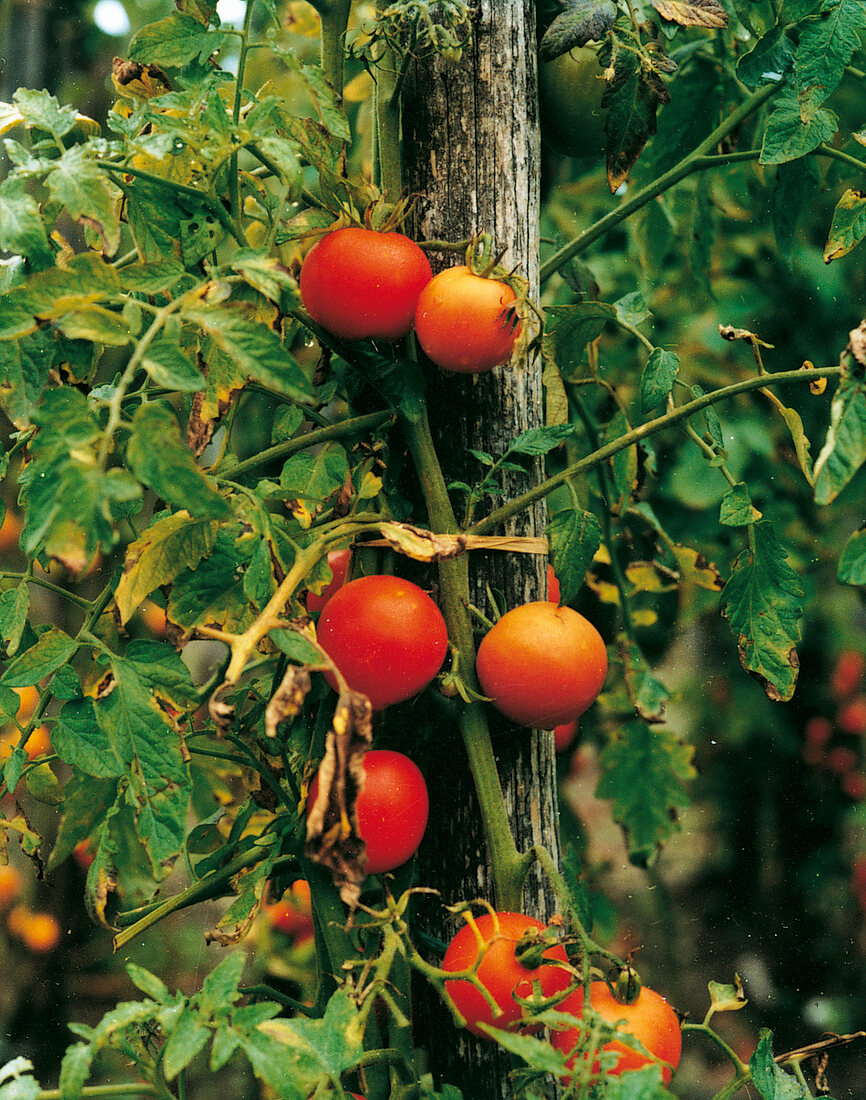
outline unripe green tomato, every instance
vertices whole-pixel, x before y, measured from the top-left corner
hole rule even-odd
[[[565,156],[599,159],[605,150],[605,124],[608,112],[601,104],[605,83],[596,51],[588,46],[578,47],[549,61],[539,60],[539,91],[542,139],[551,148]]]

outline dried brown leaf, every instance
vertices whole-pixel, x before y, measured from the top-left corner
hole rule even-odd
[[[365,876],[366,847],[358,832],[356,801],[364,782],[363,758],[372,740],[372,709],[368,698],[360,693],[346,692],[340,695],[330,729],[326,737],[325,754],[319,769],[317,796],[307,815],[306,856],[330,870],[343,902],[353,909],[359,899],[361,884]]]
[[[724,325],[720,324],[718,327],[721,338],[727,341],[745,340],[753,345],[773,349],[774,345],[767,343],[755,334],[748,330],[735,327],[731,325]]]
[[[278,724],[283,720],[293,718],[298,714],[311,687],[310,675],[305,669],[290,665],[287,669],[282,681],[267,706],[265,716],[266,735],[270,738],[276,738]]]
[[[686,26],[698,26],[710,28],[725,28],[728,23],[728,16],[718,0],[652,0],[653,7],[664,19]]]

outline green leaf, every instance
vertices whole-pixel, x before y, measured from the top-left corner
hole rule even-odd
[[[184,267],[175,261],[167,260],[148,263],[134,263],[121,268],[117,272],[117,277],[122,289],[151,296],[171,290],[186,274]]]
[[[866,192],[847,188],[840,199],[834,211],[832,222],[827,241],[824,248],[823,258],[826,264],[847,254],[866,236]]]
[[[768,697],[776,701],[786,701],[792,697],[797,679],[799,659],[796,649],[801,633],[803,586],[798,576],[787,563],[787,554],[768,521],[761,521],[752,527],[754,546],[739,555],[721,597],[722,609],[737,639],[741,663],[760,680]]]
[[[622,655],[624,678],[629,699],[638,715],[647,722],[656,722],[661,720],[670,695],[666,688],[653,674],[639,647],[627,636],[623,635],[617,640]]]
[[[508,453],[513,453],[531,456],[538,456],[547,454],[560,445],[563,441],[574,433],[574,425],[563,424],[530,429],[517,436],[508,447]]]
[[[198,625],[208,625],[235,632],[243,631],[252,620],[254,613],[244,594],[243,571],[254,547],[248,538],[238,534],[239,528],[233,524],[220,528],[213,552],[194,569],[186,569],[176,577],[169,597],[168,614],[169,620],[187,631]]]
[[[124,765],[127,783],[125,798],[133,813],[138,836],[150,860],[154,877],[158,880],[166,874],[181,850],[186,833],[186,818],[190,795],[190,776],[180,737],[168,718],[151,683],[163,679],[160,666],[153,658],[153,646],[137,651],[131,645],[127,657],[111,655],[114,688],[94,703],[94,710],[99,730],[109,741],[112,752]],[[171,647],[162,646],[171,659],[178,660]],[[166,663],[166,669],[174,676],[175,670]]]
[[[13,661],[2,675],[2,683],[11,688],[34,685],[69,661],[78,648],[78,643],[58,627],[50,627],[40,636],[38,641]]]
[[[720,510],[720,523],[729,526],[746,526],[758,522],[762,517],[762,513],[753,506],[747,485],[743,481],[732,486],[721,501]]]
[[[302,635],[294,630],[284,629],[278,629],[270,631],[270,638],[280,649],[284,653],[295,663],[303,665],[317,665],[321,663],[321,656],[316,648]]]
[[[599,521],[593,513],[575,508],[567,508],[556,513],[551,517],[547,527],[547,533],[550,544],[550,556],[554,572],[560,584],[562,602],[566,604],[573,602],[583,586],[587,570],[602,541]]]
[[[185,568],[195,569],[199,562],[211,552],[217,538],[218,522],[208,519],[195,518],[185,509],[159,519],[127,547],[124,571],[116,590],[115,596],[122,623],[126,623],[148,595],[157,588],[169,583]]]
[[[205,388],[206,382],[204,377],[193,362],[180,348],[176,343],[167,338],[154,341],[149,345],[142,361],[142,365],[156,385],[181,392],[196,392]]]
[[[129,474],[120,467],[102,473],[96,453],[102,433],[84,395],[70,386],[46,391],[41,404],[32,417],[39,428],[30,445],[32,459],[20,476],[21,497],[26,509],[26,520],[20,543],[25,553],[32,556],[43,542],[48,553],[62,562],[74,573],[78,573],[92,562],[100,545],[110,548],[117,539],[116,522],[136,506],[141,494],[140,488]]]
[[[851,333],[851,342],[842,357],[842,371],[837,389],[832,399],[829,427],[824,445],[815,462],[814,472],[815,501],[820,505],[830,504],[850,481],[866,460],[866,380],[863,362],[858,362],[852,349],[856,343],[862,350],[863,335],[866,331],[866,321]]]
[[[192,453],[181,439],[177,419],[171,407],[163,402],[152,402],[140,407],[133,417],[131,437],[127,445],[127,462],[134,475],[166,501],[188,511],[197,519],[224,519],[232,514],[228,503],[213,487],[196,463]]]
[[[37,267],[52,261],[52,252],[38,203],[26,189],[26,182],[23,178],[10,175],[0,183],[0,249],[30,258]]]
[[[850,536],[841,554],[838,566],[837,578],[840,583],[861,586],[866,585],[866,528],[861,528]]]
[[[97,305],[88,305],[65,314],[57,322],[58,329],[69,339],[82,340],[113,347],[121,347],[131,342],[133,336],[124,317],[119,313]]]
[[[550,1043],[531,1035],[518,1034],[481,1022],[480,1029],[503,1049],[520,1058],[531,1069],[540,1073],[549,1073],[561,1078],[569,1076],[565,1056],[553,1048]]]
[[[554,362],[565,381],[574,381],[587,375],[587,369],[583,360],[585,348],[602,333],[607,323],[616,321],[616,308],[606,303],[596,302],[585,302],[567,306],[552,306],[545,311],[546,325],[543,346],[545,356]]]
[[[764,135],[759,161],[763,165],[784,163],[806,155],[823,142],[831,141],[838,128],[838,117],[831,111],[824,108],[817,110],[805,122],[801,117],[796,101],[792,95],[783,91],[776,98],[776,106],[769,118]]]
[[[243,587],[244,595],[251,604],[260,610],[264,608],[276,589],[276,581],[274,577],[271,553],[271,543],[267,538],[261,538],[254,551],[244,576]]]
[[[619,321],[633,327],[638,327],[653,316],[641,292],[637,291],[625,295],[614,304]]]
[[[310,400],[313,396],[313,388],[280,339],[267,324],[247,318],[239,308],[223,307],[219,309],[189,309],[183,312],[183,319],[197,325],[233,360],[242,377],[255,381],[277,392],[299,400]]]
[[[750,1059],[749,1066],[754,1084],[763,1100],[797,1100],[810,1094],[798,1080],[790,1073],[785,1071],[774,1059],[772,1048],[772,1032],[767,1029],[761,1029],[757,1047]]]
[[[114,255],[120,244],[120,191],[104,171],[99,168],[88,145],[75,145],[66,150],[46,179],[46,183],[53,198],[64,206],[72,220],[83,222],[102,236],[107,254]]]
[[[297,285],[290,272],[276,257],[251,250],[241,250],[232,257],[231,268],[243,276],[248,283],[266,297],[277,304],[281,304],[284,295],[288,294],[289,302],[293,304],[298,295]]]
[[[0,1068],[0,1100],[36,1100],[42,1090],[38,1081],[32,1076],[34,1065],[26,1058],[19,1056],[8,1062]]]
[[[96,1052],[90,1044],[76,1043],[67,1048],[62,1060],[59,1079],[60,1094],[69,1100],[77,1100],[81,1097],[83,1088],[90,1074],[91,1065]]]
[[[13,97],[13,102],[20,112],[28,126],[47,131],[57,138],[62,137],[72,129],[76,121],[76,110],[68,105],[61,106],[56,98],[44,90],[37,90],[18,88]]]
[[[30,425],[34,410],[41,399],[58,355],[58,343],[47,329],[39,329],[17,340],[0,339],[0,401],[4,410],[17,428],[24,429]],[[35,326],[35,322],[29,309],[25,309],[24,317]],[[0,298],[0,326],[3,322],[4,304]]]
[[[652,727],[640,720],[632,720],[615,730],[599,758],[603,773],[596,791],[597,798],[613,799],[613,816],[626,832],[631,861],[645,866],[654,859],[657,849],[678,829],[675,812],[690,803],[684,784],[696,775],[692,763],[692,747],[681,743],[668,731]]]
[[[670,95],[657,70],[647,60],[639,43],[630,35],[626,37],[625,48],[617,49],[613,56],[614,74],[605,91],[601,105],[609,110],[606,125],[607,143],[606,148],[608,185],[613,194],[627,178],[631,168],[638,158],[648,139],[656,131],[656,114],[658,107],[670,102]],[[609,46],[601,52],[604,60],[609,61],[604,55]]]
[[[170,67],[182,67],[193,61],[206,62],[211,55],[222,48],[227,41],[227,36],[223,33],[209,29],[193,17],[178,13],[173,13],[165,18],[146,26],[134,36],[129,46],[128,56],[130,60]]]
[[[759,40],[750,52],[740,57],[736,67],[737,76],[747,87],[756,88],[765,84],[776,84],[793,70],[795,47],[782,26],[777,25],[770,28]]]
[[[302,452],[292,456],[285,463],[280,475],[280,486],[289,499],[287,503],[295,517],[305,529],[309,527],[315,514],[320,511],[324,504],[342,488],[348,474],[348,460],[345,450],[341,445],[332,442],[325,445],[318,453]]]
[[[175,1025],[168,1037],[163,1052],[163,1069],[167,1080],[172,1081],[199,1054],[211,1037],[211,1030],[200,1021],[198,1013],[183,1006],[176,1019]]]
[[[540,58],[544,61],[550,61],[578,46],[583,46],[592,41],[600,41],[616,21],[617,9],[613,0],[572,0],[565,11],[556,16],[542,38],[539,49]]]
[[[649,412],[665,402],[672,390],[679,366],[679,358],[676,353],[657,347],[652,352],[641,375],[641,405],[644,412]]]
[[[820,107],[837,86],[855,51],[860,48],[860,33],[866,30],[866,6],[862,0],[829,0],[823,4],[819,17],[806,20],[801,26],[795,64],[797,95],[801,117],[806,124],[815,117]]]
[[[124,763],[116,752],[108,735],[97,723],[93,698],[87,697],[68,702],[64,705],[52,730],[52,746],[62,760],[79,771],[96,778],[113,779],[121,777],[124,772]]]
[[[0,595],[0,641],[3,649],[8,656],[13,656],[19,647],[26,624],[29,607],[29,590],[26,581],[7,590]]]

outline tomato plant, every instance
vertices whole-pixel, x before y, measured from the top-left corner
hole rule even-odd
[[[303,303],[312,318],[331,334],[345,340],[371,338],[394,342],[407,335],[411,327],[419,295],[433,275],[425,253],[407,236],[393,232],[384,233],[358,227],[350,226],[327,233],[308,252],[302,265],[299,284]]]
[[[428,820],[429,798],[426,783],[418,766],[405,754],[385,749],[371,749],[364,756],[364,783],[356,802],[358,832],[366,845],[366,860],[365,869],[368,874],[381,874],[399,867],[413,856],[422,840]],[[311,783],[308,798],[308,810],[315,801],[319,788],[318,774]]]
[[[573,49],[551,60],[539,60],[539,90],[542,140],[557,152],[569,157],[599,159],[604,151],[606,138],[605,127],[608,112],[602,105],[605,83],[597,51],[588,45]]]
[[[601,1049],[618,1055],[616,1064],[605,1072],[613,1077],[651,1064],[660,1062],[663,1081],[668,1085],[680,1061],[682,1045],[682,1033],[678,1017],[667,1001],[652,989],[643,986],[633,1003],[624,1003],[616,999],[605,981],[593,981],[589,988],[589,1002],[592,1009],[608,1023],[637,1040],[653,1057],[648,1057],[627,1043],[613,1040],[604,1044]],[[565,1054],[571,1054],[581,1039],[581,1029],[576,1027],[553,1033],[551,1041],[554,1048]],[[585,1001],[583,988],[579,988],[569,995],[557,1006],[559,1011],[577,1016],[582,1016]],[[592,1072],[599,1073],[599,1062],[594,1062]],[[572,1069],[577,1059],[576,1055],[568,1062]]]
[[[568,607],[540,601],[526,604],[506,612],[482,639],[477,653],[477,672],[482,689],[499,711],[514,722],[531,727],[550,729],[576,719],[595,701],[603,686],[607,670],[607,652],[600,634],[585,617]]]
[[[468,970],[477,964],[476,977],[493,1000],[492,1006],[479,989],[465,978],[445,981],[446,991],[471,1032],[488,1038],[480,1025],[485,1024],[504,1029],[518,1025],[523,1016],[521,1001],[532,997],[536,981],[545,999],[567,988],[571,981],[571,973],[566,969],[567,957],[561,945],[554,944],[543,950],[541,960],[525,966],[518,957],[520,940],[528,933],[544,933],[545,927],[542,922],[523,914],[511,912],[488,913],[473,918],[462,926],[449,943],[442,961],[442,969],[453,972]]]
[[[499,280],[474,274],[468,267],[461,265],[446,269],[433,277],[420,294],[415,314],[415,333],[421,347],[430,360],[445,370],[461,373],[480,373],[507,362],[519,336],[521,326],[515,311],[516,296],[512,288]]]
[[[435,603],[420,587],[405,579],[388,575],[373,575],[354,579],[334,594],[321,614],[317,627],[318,641],[335,663],[351,688],[368,696],[375,711],[417,695],[438,673],[444,660],[448,645],[447,630],[441,613]]]
[[[333,576],[321,593],[308,592],[305,601],[307,610],[312,613],[321,611],[335,592],[342,587],[345,582],[351,559],[351,551],[348,547],[340,550],[332,551],[328,554],[327,562]]]

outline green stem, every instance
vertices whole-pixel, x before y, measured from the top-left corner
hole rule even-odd
[[[241,40],[235,86],[232,121],[236,127],[239,123],[242,105],[244,76],[249,45],[249,38],[253,11],[255,6],[252,0],[247,0],[242,31],[240,33]],[[239,230],[242,225],[239,176],[238,169],[238,154],[236,150],[231,157],[229,177],[230,200],[232,221]]]
[[[126,1084],[106,1085],[84,1087],[78,1094],[86,1100],[90,1098],[108,1098],[118,1096],[160,1096],[160,1091],[155,1085],[144,1082]],[[42,1090],[35,1094],[34,1100],[63,1100],[69,1093],[58,1089]]]
[[[79,596],[49,581],[30,573],[10,572],[2,571],[0,575],[0,580],[24,580],[52,592],[60,597],[64,598],[80,607],[89,609],[92,602],[85,597]]]
[[[740,1086],[744,1083],[746,1078],[750,1078],[749,1068],[739,1057],[726,1041],[721,1036],[705,1023],[698,1024],[684,1023],[682,1027],[682,1032],[691,1032],[704,1035],[714,1042],[730,1061],[737,1075],[737,1079],[741,1079]],[[729,1082],[727,1088],[735,1082]]]
[[[98,167],[121,176],[130,175],[140,178],[155,186],[193,198],[206,207],[220,222],[226,230],[243,248],[249,244],[239,227],[234,223],[216,195],[162,177],[150,172],[127,165],[117,165],[104,162],[96,162]]]
[[[701,143],[680,162],[602,218],[582,234],[567,244],[541,265],[540,280],[542,284],[566,263],[637,210],[692,173],[746,158],[743,154],[708,155],[714,147],[784,85],[780,83],[759,89],[741,105]],[[749,152],[746,157],[754,159],[760,154]]]
[[[344,82],[344,36],[347,28],[351,4],[351,0],[333,0],[324,11],[320,6],[321,18],[321,66],[325,76],[333,86],[338,104],[342,101]]]
[[[489,852],[496,904],[501,909],[520,909],[523,881],[532,859],[531,853],[520,855],[512,835],[490,738],[484,703],[476,701],[465,705],[458,719],[477,795]],[[449,639],[459,652],[461,674],[470,690],[481,694],[475,676],[475,645],[471,618],[468,609],[470,592],[467,554],[438,564],[442,612],[447,626]],[[417,421],[403,421],[403,429],[416,470],[432,530],[444,534],[456,534],[458,528],[432,438],[426,408]]]
[[[398,59],[391,46],[386,46],[376,68],[375,98],[378,160],[380,177],[379,186],[387,201],[396,202],[402,192],[402,166],[400,136],[400,98],[397,86],[400,74]],[[386,0],[377,0],[377,11],[381,12],[386,5]]]
[[[389,409],[334,423],[297,437],[275,445],[243,460],[231,459],[224,462],[219,470],[212,468],[210,473],[219,473],[220,477],[234,478],[267,463],[284,459],[297,452],[328,441],[356,434],[363,434],[396,420],[395,414]]]
[[[813,151],[813,155],[817,156],[821,156],[840,161],[860,172],[866,172],[866,162],[865,162],[832,147],[822,144]]]
[[[114,941],[114,950],[119,949],[170,914],[202,901],[222,896],[226,892],[230,879],[237,873],[262,861],[278,838],[274,834],[269,834],[261,838],[253,847],[222,867],[209,873],[203,878],[179,893],[152,907],[144,907],[119,916],[118,923],[123,923],[130,918],[135,918],[133,923],[119,932]]]
[[[818,368],[800,369],[753,377],[705,394],[633,429],[595,451],[492,512],[466,530],[466,534],[485,534],[494,530],[509,519],[547,496],[555,489],[573,478],[584,475],[619,452],[662,430],[672,426],[706,408],[730,397],[767,386],[768,382],[781,385],[798,382],[808,382],[818,378],[828,378],[838,374],[842,368],[838,366]]]

